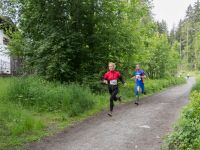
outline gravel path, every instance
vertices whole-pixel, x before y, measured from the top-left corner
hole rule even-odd
[[[147,97],[143,98],[140,106],[135,106],[133,102],[118,106],[114,109],[114,113],[113,117],[108,117],[105,112],[101,112],[100,114],[81,123],[76,125],[72,128],[67,129],[63,132],[56,135],[52,137],[48,137],[38,142],[30,144],[23,149],[28,150],[159,150],[162,143],[162,139],[167,133],[171,131],[172,126],[179,116],[180,109],[188,102],[188,95],[190,91],[192,86],[195,82],[194,78],[189,79],[187,84],[171,88],[160,93]]]

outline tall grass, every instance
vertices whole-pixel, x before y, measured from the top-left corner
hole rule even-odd
[[[186,83],[186,80],[185,79],[181,77],[182,78],[173,78],[163,79],[151,80],[149,79],[145,80],[144,84],[145,86],[145,90],[147,94],[151,94],[161,90],[168,87],[175,85],[180,85],[178,84]],[[131,80],[128,81],[128,86],[126,87],[122,87],[121,92],[121,94],[124,96],[122,97],[129,98],[134,98],[135,96],[135,81]]]
[[[4,100],[7,93],[6,92],[8,88],[10,80],[10,78],[0,78],[0,102],[2,102]]]
[[[75,83],[64,85],[59,83],[51,82],[46,81],[38,77],[28,77],[24,78],[20,78],[0,79],[0,139],[5,139],[0,141],[0,149],[8,146],[14,145],[18,145],[25,142],[40,138],[40,136],[46,135],[46,132],[53,132],[48,130],[44,131],[45,127],[48,127],[48,124],[59,124],[64,122],[63,128],[66,126],[66,121],[70,123],[75,120],[85,118],[105,108],[109,107],[109,96],[107,91],[102,94],[103,90],[94,94],[88,87],[80,85]],[[154,92],[162,89],[171,85],[179,84],[185,81],[181,78],[176,78],[172,79],[150,80],[145,80],[145,85],[146,91],[150,94]],[[134,97],[134,81],[127,81],[129,86],[120,88],[120,93],[126,101],[130,100]],[[106,85],[98,85],[98,88],[107,89]],[[31,136],[32,134],[34,138],[32,140]]]
[[[35,117],[28,111],[24,109],[18,105],[8,102],[6,98],[7,90],[9,89],[9,85],[10,79],[4,78],[5,79],[0,78],[0,149],[4,149],[6,146],[11,145],[9,146],[13,145],[13,138],[15,142],[15,144],[19,143],[18,138],[18,136],[28,132],[29,132],[30,135],[32,132],[40,130],[44,128],[45,126],[41,120]]]
[[[79,114],[92,108],[94,105],[95,96],[91,92],[89,88],[85,87],[83,87],[77,84],[63,85],[56,83],[51,83],[40,78],[36,77],[30,77],[28,78],[18,78],[12,79],[12,83],[9,87],[7,93],[8,98],[11,102],[19,104],[27,108],[29,108],[33,109],[37,111],[58,112],[66,112],[70,117],[79,115]]]

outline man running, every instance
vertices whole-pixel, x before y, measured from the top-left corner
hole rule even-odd
[[[135,79],[136,82],[135,87],[135,93],[137,97],[139,93],[138,92],[137,87],[139,86],[141,89],[143,94],[145,94],[144,87],[144,79],[146,76],[145,77],[145,73],[141,68],[140,70],[140,66],[138,63],[136,66],[136,69],[133,73],[133,77],[130,79]],[[138,101],[136,101],[135,104],[138,105],[139,105]]]
[[[124,80],[123,80],[121,75],[120,72],[119,72],[115,70],[116,66],[115,63],[110,62],[108,66],[109,66],[109,70],[108,72],[104,74],[103,78],[103,82],[106,84],[108,84],[108,88],[110,95],[110,112],[107,114],[110,116],[112,116],[113,109],[114,105],[114,101],[118,101],[117,100],[121,101],[121,97],[117,97],[118,91],[119,93],[118,83],[118,79],[124,84],[125,84]]]

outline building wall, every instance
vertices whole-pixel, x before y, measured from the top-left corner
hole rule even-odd
[[[0,30],[0,74],[11,74],[11,59],[8,53],[7,46],[5,42],[5,39],[9,40],[8,39],[8,37],[4,34],[3,30]]]

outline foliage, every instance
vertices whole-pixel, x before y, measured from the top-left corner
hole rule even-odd
[[[21,28],[23,30],[25,38],[29,38],[28,42],[29,48],[25,54],[28,58],[29,63],[33,68],[37,73],[44,76],[48,79],[55,79],[61,81],[82,81],[82,78],[91,75],[99,73],[99,71],[104,70],[108,61],[114,61],[120,63],[121,61],[125,61],[129,54],[134,52],[135,48],[132,42],[136,37],[138,31],[132,30],[138,27],[138,21],[141,17],[142,10],[144,11],[139,2],[135,1],[128,7],[126,3],[118,1],[102,1],[92,0],[78,1],[80,0],[72,1],[68,0],[58,1],[45,1],[21,0],[22,7]],[[134,9],[139,6],[141,9]]]
[[[199,116],[200,112],[200,94],[197,92],[193,92],[191,95],[190,99],[191,101],[189,105],[185,107],[182,113],[181,118],[175,127],[173,133],[170,134],[166,140],[166,149],[173,150],[180,149],[178,150],[183,150],[187,149],[190,150],[194,150],[199,149],[200,145],[200,120]]]
[[[192,91],[195,91],[200,92],[200,80],[199,76],[196,80],[196,84],[193,86]],[[198,71],[198,73],[197,76],[199,73]]]
[[[169,40],[166,24],[163,20],[161,23],[154,21],[151,15],[151,3],[147,1],[131,0],[130,2],[117,0],[106,0],[102,1],[96,0],[64,0],[60,1],[44,0],[20,0],[15,2],[19,11],[18,12],[20,33],[14,34],[10,44],[11,51],[14,55],[21,56],[24,66],[28,73],[34,73],[40,75],[49,80],[56,80],[62,82],[67,82],[74,81],[82,84],[96,82],[94,79],[99,79],[105,71],[109,61],[116,62],[118,68],[124,75],[128,75],[134,68],[135,64],[140,63],[150,78],[162,78],[170,76],[171,72],[175,72],[178,62],[177,57],[173,58],[174,65],[169,64],[173,54]],[[93,89],[100,89],[96,85]]]
[[[182,84],[186,82],[187,81],[183,78],[175,77],[174,78],[158,79],[150,80],[152,79],[146,79],[145,82],[145,92],[148,94],[152,94],[156,92],[164,89],[171,86],[176,85]],[[128,86],[126,87],[122,87],[121,91],[120,89],[120,93],[121,93],[123,97],[130,98],[135,96],[135,92],[134,94],[135,88],[134,90],[135,86],[135,82],[131,80],[132,81],[128,81]]]
[[[16,28],[14,24],[10,18],[2,16],[0,16],[0,29],[4,31],[7,36],[11,37],[12,33],[16,31]]]
[[[174,128],[174,131],[165,139],[165,143],[164,147],[165,149],[174,150],[184,150],[186,149],[191,150],[195,150],[199,149],[200,145],[200,100],[200,81],[198,78],[198,81],[196,85],[194,86],[192,91],[193,91],[190,96],[190,102],[183,110],[181,114],[181,117]]]
[[[180,20],[180,22],[177,28],[172,29],[170,39],[170,41],[179,41],[180,53],[182,61],[182,67],[186,68],[190,70],[195,70],[200,68],[199,56],[200,54],[200,36],[200,21],[199,17],[200,11],[200,4],[199,0],[197,0],[192,7],[192,5],[188,5],[188,9],[187,9],[185,18],[182,20]]]

